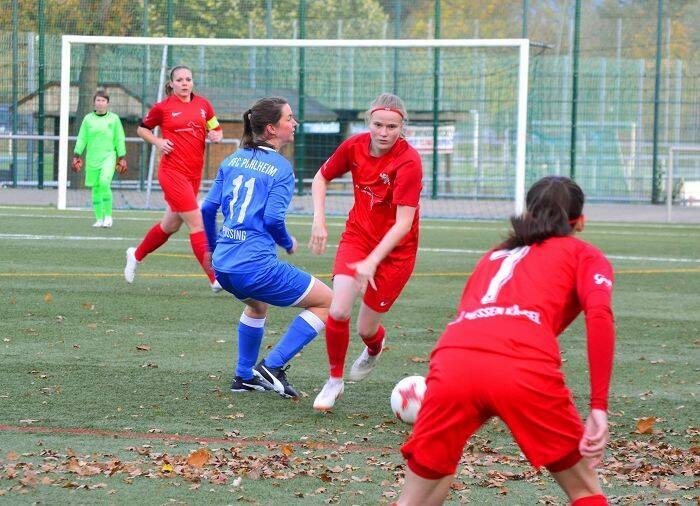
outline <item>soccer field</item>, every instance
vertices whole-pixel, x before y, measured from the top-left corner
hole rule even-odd
[[[305,394],[296,403],[271,393],[232,394],[229,390],[235,359],[235,330],[243,305],[224,292],[213,294],[194,257],[184,229],[140,265],[134,285],[125,284],[122,273],[125,249],[136,244],[161,213],[128,211],[117,212],[113,229],[93,229],[91,213],[32,207],[0,207],[0,368],[0,502],[63,504],[387,504],[397,498],[405,469],[398,449],[411,428],[394,419],[389,406],[390,391],[401,377],[427,372],[429,354],[444,325],[451,319],[466,278],[483,250],[498,243],[508,226],[505,222],[423,220],[419,258],[410,284],[386,318],[387,348],[374,374],[361,383],[347,383],[345,395],[330,414],[316,413],[310,405],[327,376],[325,345],[322,335],[293,360],[287,376]],[[606,494],[618,504],[697,504],[698,494],[693,481],[700,465],[697,386],[700,312],[700,226],[592,223],[580,237],[603,249],[615,266],[616,360],[610,400],[611,444],[600,472]],[[567,504],[564,495],[546,473],[539,473],[526,463],[501,422],[488,422],[465,450],[449,500],[449,504]],[[588,379],[583,324],[580,318],[560,338],[566,374],[582,413],[587,413]],[[312,256],[304,246],[290,259],[327,283],[342,220],[330,220],[330,249],[323,257]],[[263,347],[273,345],[298,310],[271,308]],[[302,245],[309,239],[310,217],[292,215],[287,224]],[[352,336],[349,363],[363,348],[358,336]]]

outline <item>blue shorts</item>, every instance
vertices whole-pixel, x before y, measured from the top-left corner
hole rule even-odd
[[[224,289],[240,300],[252,299],[280,307],[293,306],[299,303],[310,291],[313,286],[314,278],[308,273],[290,264],[283,262],[279,262],[270,267],[253,273],[249,272],[227,273],[216,271],[216,278]]]

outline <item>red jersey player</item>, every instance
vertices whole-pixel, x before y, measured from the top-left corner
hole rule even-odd
[[[547,468],[575,506],[607,505],[594,468],[602,459],[608,438],[607,406],[614,351],[614,326],[611,305],[613,271],[610,263],[597,248],[573,236],[583,229],[583,192],[577,184],[565,177],[550,176],[537,181],[527,193],[525,214],[511,219],[512,232],[501,245],[481,258],[465,286],[455,319],[449,324],[432,352],[425,397],[411,436],[401,450],[407,464],[405,485],[397,505],[441,504],[446,497],[465,444],[471,435],[492,416],[501,417],[525,455],[534,466]],[[590,413],[583,424],[564,381],[557,337],[583,311],[585,315],[590,381]]]
[[[314,402],[314,408],[323,411],[331,409],[344,390],[343,375],[350,334],[350,315],[357,296],[363,294],[357,325],[359,334],[366,346],[351,368],[349,379],[357,381],[366,377],[375,365],[384,345],[385,331],[381,324],[382,315],[390,309],[410,277],[415,263],[418,243],[419,200],[422,187],[422,164],[419,154],[403,137],[403,128],[408,119],[404,103],[396,95],[385,93],[375,99],[366,114],[370,132],[355,135],[343,142],[323,165],[314,178],[312,188],[314,215],[309,247],[316,254],[324,253],[326,245],[325,201],[329,181],[350,172],[354,188],[354,202],[341,237],[333,269],[333,296],[326,328],[326,341],[331,375]]]
[[[139,245],[127,249],[124,275],[128,284],[133,282],[138,263],[147,255],[161,246],[185,223],[189,229],[191,249],[210,280],[212,290],[216,292],[221,290],[210,264],[207,241],[197,199],[204,160],[205,141],[219,142],[224,136],[211,104],[206,98],[194,94],[192,72],[187,66],[177,66],[170,71],[170,79],[166,86],[167,98],[155,104],[145,117],[137,130],[138,135],[158,148],[161,153],[157,176],[168,206],[162,220],[148,231]],[[161,127],[163,137],[157,137],[152,131],[157,126]]]

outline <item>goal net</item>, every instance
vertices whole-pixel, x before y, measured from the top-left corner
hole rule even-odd
[[[110,109],[121,116],[127,137],[128,173],[112,182],[115,209],[161,208],[165,206],[156,177],[158,154],[134,134],[141,118],[160,97],[170,66],[185,65],[193,70],[195,91],[210,99],[224,131],[225,143],[207,145],[202,192],[215,176],[220,161],[235,149],[242,132],[241,115],[256,99],[277,94],[287,99],[300,121],[294,144],[283,153],[293,162],[298,186],[291,211],[311,213],[310,182],[321,164],[346,137],[366,129],[364,113],[378,93],[393,92],[403,99],[410,115],[405,137],[422,155],[424,175],[421,208],[424,217],[501,219],[522,210],[524,201],[529,46],[527,39],[409,40],[204,39],[186,38],[104,37],[66,35],[62,37],[58,166],[58,208],[90,208],[90,191],[83,186],[82,176],[67,171],[75,134],[82,118],[75,113],[80,95],[92,97],[95,89],[82,89],[79,79],[93,71],[96,83],[110,94]],[[352,202],[352,184],[348,178],[332,182],[327,211],[345,215]]]

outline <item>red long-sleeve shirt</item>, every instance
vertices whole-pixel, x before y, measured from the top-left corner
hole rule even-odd
[[[614,351],[614,326],[611,301],[614,278],[611,264],[597,248],[573,236],[550,238],[540,244],[508,250],[493,250],[481,258],[465,286],[455,320],[449,324],[437,347],[459,347],[489,352],[522,359],[551,361],[561,366],[560,352],[557,338],[583,310],[585,318],[591,389],[590,406],[597,409],[607,409],[608,396]]]

